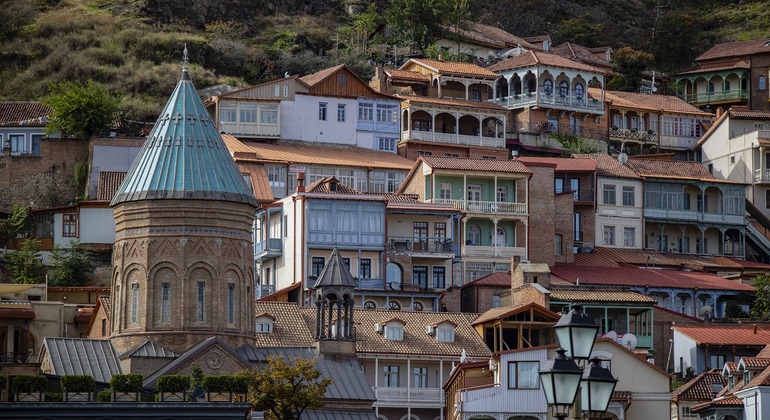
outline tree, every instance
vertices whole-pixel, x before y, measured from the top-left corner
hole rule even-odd
[[[315,359],[306,359],[298,358],[288,361],[278,357],[270,357],[266,367],[255,369],[248,372],[249,384],[249,398],[255,409],[263,411],[267,420],[299,420],[305,410],[313,410],[322,407],[324,395],[332,380],[328,378],[320,378],[320,372],[315,367]]]
[[[557,31],[555,39],[565,42],[571,42],[582,45],[589,46],[593,46],[598,43],[599,38],[604,28],[601,23],[591,23],[589,19],[584,17],[568,19],[563,21]]]
[[[642,78],[642,72],[648,69],[654,63],[654,57],[649,52],[635,50],[629,47],[622,47],[613,54],[612,61],[614,75],[608,83],[608,89],[621,91],[634,92],[640,87]]]
[[[46,133],[59,133],[81,137],[87,137],[104,132],[111,128],[115,115],[119,109],[119,103],[118,99],[109,94],[103,85],[90,80],[86,82],[63,82],[51,85],[49,96],[42,101],[53,109],[49,122],[46,127]]]
[[[20,284],[34,284],[43,283],[45,276],[45,268],[42,264],[40,257],[39,249],[40,241],[36,239],[26,239],[21,250],[6,253],[5,257],[8,268],[11,273],[12,282]]]
[[[392,0],[385,14],[386,21],[394,33],[394,38],[407,43],[415,51],[422,51],[439,37],[442,24],[453,24],[456,16],[463,16],[467,14],[467,2],[450,0]]]
[[[33,217],[29,206],[21,206],[17,204],[14,204],[10,217],[4,221],[4,230],[13,235],[27,237],[35,230],[35,221]]]
[[[765,275],[763,276],[758,276],[753,279],[753,285],[755,288],[754,297],[750,311],[750,315],[755,318],[759,318],[765,320],[770,319],[770,276]]]
[[[53,262],[53,275],[52,284],[59,286],[80,286],[84,284],[86,279],[89,274],[93,273],[94,267],[91,258],[91,254],[90,250],[83,248],[77,240],[71,240],[68,247],[54,246],[51,255]]]
[[[576,135],[557,133],[552,133],[551,136],[560,143],[568,155],[577,154],[590,154],[602,152],[602,148],[596,140],[586,138]]]

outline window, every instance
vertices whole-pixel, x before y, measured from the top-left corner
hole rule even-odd
[[[450,183],[441,183],[440,185],[439,194],[439,198],[442,199],[447,200],[451,199],[451,194],[452,184]]]
[[[506,202],[508,201],[507,196],[508,188],[503,186],[504,187],[497,187],[496,192],[496,201],[499,202]]]
[[[161,316],[160,322],[165,323],[170,322],[170,282],[162,282],[162,289]]]
[[[712,368],[721,369],[724,367],[725,360],[725,356],[723,355],[710,355],[709,358],[709,364],[708,368]]]
[[[624,206],[635,206],[635,187],[631,186],[622,186],[622,201]]]
[[[731,89],[730,81],[726,80],[724,82],[724,90],[725,92],[729,92]]]
[[[561,234],[555,234],[554,239],[554,243],[555,249],[554,247],[555,255],[559,256],[563,255],[563,238]]]
[[[413,388],[427,388],[427,367],[414,367],[413,370]]]
[[[139,286],[136,282],[132,284],[131,307],[131,323],[136,324],[138,321],[138,298]]]
[[[449,153],[445,153],[445,157],[451,157],[458,158],[459,156],[459,154]]]
[[[396,105],[378,105],[376,110],[377,120],[379,122],[396,122],[397,118]]]
[[[338,104],[337,115],[337,121],[340,122],[345,122],[345,117],[346,105],[344,104]]]
[[[569,93],[569,86],[567,82],[562,80],[559,84],[559,94],[562,98],[563,97],[567,96]]]
[[[683,193],[683,210],[687,210],[687,211],[691,210],[691,194],[689,193]]]
[[[377,150],[388,151],[392,152],[396,151],[397,139],[395,138],[385,138],[377,137]]]
[[[62,216],[62,237],[77,237],[78,233],[78,213],[64,213]]]
[[[603,244],[606,245],[610,245],[614,246],[615,244],[615,226],[604,226],[603,229]]]
[[[235,305],[234,296],[234,289],[235,285],[233,283],[229,283],[228,286],[228,323],[233,324],[234,322]]]
[[[284,97],[288,97],[289,90],[288,85],[284,86],[283,87],[283,95]]]
[[[579,213],[573,213],[573,233],[574,235],[573,240],[576,241],[582,241],[582,227],[581,214]]]
[[[350,263],[351,259],[349,258],[344,257],[343,259],[342,257],[343,263],[348,270],[350,270]]]
[[[578,100],[582,100],[584,95],[584,88],[582,84],[576,84],[575,89],[575,95]]]
[[[386,334],[386,339],[390,340],[399,341],[403,340],[403,327],[400,325],[395,325],[391,326],[385,326]]]
[[[445,239],[447,236],[447,230],[446,223],[444,222],[434,222],[434,236],[438,239]]]
[[[257,111],[257,106],[252,104],[241,104],[239,108],[240,114],[240,123],[256,123]]]
[[[275,92],[275,96],[278,97],[280,96],[280,87],[279,85],[275,85],[274,88]]]
[[[323,103],[319,103],[319,112],[318,116],[319,120],[326,121],[327,119],[327,103],[321,102]]]
[[[260,124],[278,124],[278,110],[276,106],[262,106],[260,109]]]
[[[316,277],[319,276],[325,265],[325,257],[312,257],[311,275]]]
[[[608,205],[616,205],[616,198],[615,193],[616,189],[615,185],[607,184],[603,186],[603,204]]]
[[[554,192],[557,194],[564,192],[564,179],[561,179],[557,178],[555,179],[554,180]]]
[[[492,296],[492,307],[495,308],[500,307],[501,303],[501,298],[498,294]]]
[[[423,242],[427,239],[428,233],[428,222],[413,222],[413,235],[415,242]]]
[[[220,106],[219,114],[220,112],[220,123],[237,123],[237,104],[223,103]]]
[[[623,230],[623,242],[624,246],[629,247],[634,247],[635,245],[635,227],[624,227]]]
[[[433,267],[433,288],[438,289],[445,289],[446,273],[446,268],[442,266]]]
[[[431,156],[432,154],[432,152],[428,151],[417,151],[417,156]]]
[[[475,102],[481,101],[481,90],[476,89],[472,89],[471,92],[471,101],[477,101]]]
[[[710,94],[714,94],[715,90],[715,85],[713,82],[709,82],[707,86],[708,92]]]
[[[538,374],[539,368],[539,362],[535,361],[520,361],[516,362],[508,362],[508,389],[535,389],[539,388],[539,378]]]
[[[383,367],[383,387],[398,387],[398,380],[399,366],[391,366],[387,365]]]
[[[480,229],[478,225],[472,225],[469,227],[468,234],[468,241],[467,245],[481,245],[481,233]]]
[[[401,308],[401,306],[399,302],[395,301],[389,301],[387,306],[389,310],[400,310]]]
[[[426,289],[427,285],[428,267],[426,266],[413,266],[413,285],[420,287],[422,289]]]
[[[371,278],[371,259],[367,258],[363,258],[360,260],[359,267],[359,276],[362,278]]]
[[[205,282],[198,282],[198,288],[197,311],[197,321],[202,322],[204,321],[205,311]]]
[[[467,200],[470,201],[474,202],[481,201],[481,195],[482,189],[481,185],[468,185],[467,188]]]
[[[545,94],[550,96],[553,92],[553,83],[550,79],[546,79],[543,83],[544,91]]]
[[[269,185],[273,188],[284,188],[286,181],[286,166],[278,166],[266,165],[267,172],[268,176]]]
[[[759,76],[758,83],[758,90],[763,90],[767,89],[767,80],[765,76]]]
[[[441,342],[453,342],[454,340],[454,329],[452,328],[446,327],[448,328],[437,328],[437,340]]]
[[[368,121],[372,121],[374,112],[373,109],[373,104],[369,103],[360,103],[359,106],[359,114],[358,116],[359,120]]]
[[[259,333],[264,333],[262,334],[270,333],[272,329],[272,322],[266,321],[258,321],[256,324],[256,332]]]

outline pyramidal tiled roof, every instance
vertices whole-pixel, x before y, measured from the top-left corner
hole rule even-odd
[[[257,202],[247,186],[197,93],[185,65],[180,79],[156,123],[112,201],[112,206],[125,202],[156,199],[189,199],[226,201],[247,203],[257,207]]]
[[[344,263],[341,258],[336,247],[333,249],[329,260],[322,270],[318,277],[315,287],[330,286],[356,287],[356,282],[353,277],[348,268]]]

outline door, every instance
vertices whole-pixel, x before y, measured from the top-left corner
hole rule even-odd
[[[570,179],[570,188],[573,193],[573,198],[574,202],[579,200],[580,180],[578,179],[574,178]]]
[[[507,242],[507,237],[505,229],[498,227],[496,230],[495,242],[494,245],[497,246],[506,246]]]
[[[467,192],[466,199],[468,202],[468,209],[471,211],[481,211],[481,196],[482,190],[481,185],[467,185]]]

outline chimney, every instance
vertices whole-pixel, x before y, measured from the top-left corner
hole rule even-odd
[[[753,324],[752,328],[753,334],[755,334],[756,336],[758,329],[757,324]]]
[[[515,255],[512,256],[511,265],[511,273],[513,273],[518,265],[521,263],[521,256]]]
[[[305,183],[304,185],[305,179],[305,174],[302,172],[300,172],[296,174],[297,183],[296,192],[300,193],[301,192],[305,192]]]
[[[716,117],[717,119],[721,117],[724,111],[723,107],[717,107],[716,112]]]

